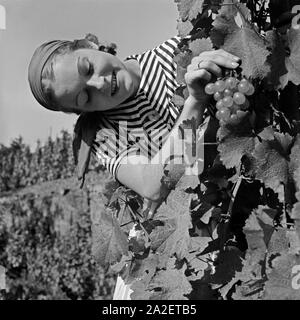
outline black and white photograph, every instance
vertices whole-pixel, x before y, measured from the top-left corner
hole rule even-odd
[[[264,300],[300,300],[300,0],[0,0],[0,300],[99,300],[98,317],[176,315],[199,316],[203,301]]]

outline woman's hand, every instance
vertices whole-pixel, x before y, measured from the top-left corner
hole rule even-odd
[[[222,68],[233,69],[237,68],[241,59],[221,49],[219,50],[211,51],[207,51],[202,53],[198,56],[193,58],[190,65],[187,68],[187,72],[185,75],[185,79],[189,93],[190,97],[202,103],[207,101],[208,97],[205,92],[204,89],[207,83],[213,81],[217,78],[222,76]]]

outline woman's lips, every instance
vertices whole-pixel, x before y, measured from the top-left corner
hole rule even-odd
[[[111,94],[112,96],[116,93],[118,88],[117,85],[117,78],[115,72],[116,71],[112,71],[111,84]]]

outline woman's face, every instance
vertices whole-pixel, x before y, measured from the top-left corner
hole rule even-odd
[[[116,57],[107,53],[91,49],[80,49],[57,57],[53,65],[54,79],[49,85],[54,93],[54,98],[62,108],[74,109],[85,112],[102,111],[112,109],[127,99],[135,93],[136,89],[133,78],[130,72],[123,63]]]

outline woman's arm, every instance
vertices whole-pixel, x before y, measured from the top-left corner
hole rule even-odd
[[[185,120],[195,118],[198,126],[203,120],[203,114],[208,102],[208,98],[204,91],[205,85],[214,78],[218,77],[222,75],[222,67],[233,69],[237,67],[238,58],[222,50],[216,51],[204,52],[193,59],[191,64],[188,68],[185,78],[189,92],[189,96],[185,102],[182,112],[163,146],[150,162],[146,156],[132,154],[122,159],[117,173],[117,178],[120,182],[144,197],[155,202],[159,202],[165,195],[161,187],[161,180],[164,174],[164,165],[172,155],[182,157],[183,155],[182,150],[176,152],[176,146],[183,143],[179,128],[180,124]],[[177,166],[178,173],[178,179],[184,174],[185,166],[182,162],[182,165]],[[196,146],[196,149],[204,147],[203,146]]]

